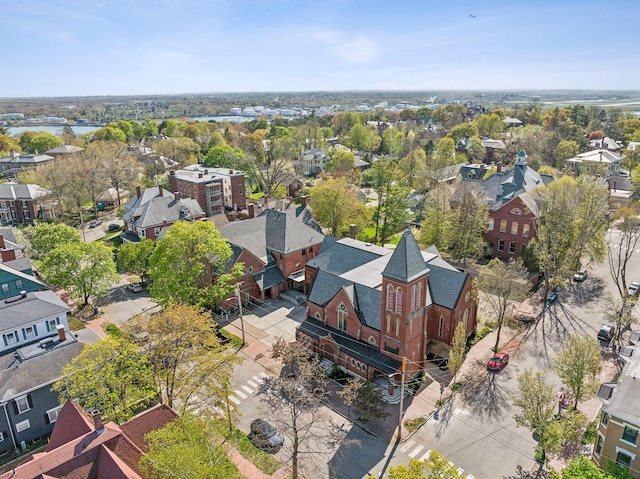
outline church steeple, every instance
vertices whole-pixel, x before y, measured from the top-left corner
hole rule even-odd
[[[403,235],[382,274],[384,276],[401,282],[408,283],[414,279],[428,271],[426,264],[415,239],[411,231],[406,231]]]

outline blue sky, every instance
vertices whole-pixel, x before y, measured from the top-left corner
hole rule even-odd
[[[640,89],[640,53],[637,29],[640,24],[640,2],[634,0],[591,1],[557,0],[489,0],[479,1],[437,0],[185,0],[8,0],[0,2],[0,28],[4,38],[1,56],[0,97],[39,96],[131,95],[218,92],[341,90],[532,89]]]

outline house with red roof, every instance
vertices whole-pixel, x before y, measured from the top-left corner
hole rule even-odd
[[[0,479],[43,479],[47,478],[66,479],[141,479],[145,477],[138,467],[140,459],[148,450],[144,437],[150,432],[160,429],[178,417],[174,410],[165,405],[157,405],[119,426],[112,422],[104,423],[99,413],[90,414],[72,401],[67,401],[59,412],[49,443],[43,452],[33,454],[23,463],[12,471],[0,475]]]

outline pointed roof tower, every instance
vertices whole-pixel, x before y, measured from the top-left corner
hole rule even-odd
[[[429,271],[417,243],[411,231],[405,231],[397,247],[391,256],[382,274],[384,276],[407,283]]]

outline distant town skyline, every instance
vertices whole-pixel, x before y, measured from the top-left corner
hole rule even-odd
[[[90,96],[95,95],[141,95],[222,92],[368,90],[488,90],[547,89],[640,90],[640,65],[635,34],[640,16],[640,4],[634,0],[615,0],[605,3],[586,0],[519,2],[496,0],[492,2],[413,0],[390,3],[377,0],[193,0],[186,2],[140,0],[97,2],[70,0],[25,0],[0,3],[0,28],[5,33],[0,97]]]

